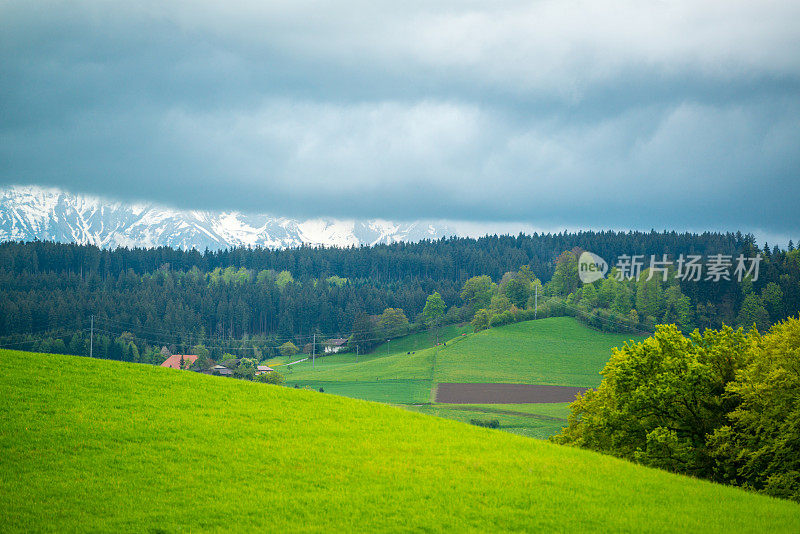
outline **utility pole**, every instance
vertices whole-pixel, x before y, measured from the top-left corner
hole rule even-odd
[[[312,347],[312,369],[315,369],[315,332],[313,336]]]
[[[90,357],[93,357],[93,315],[91,315],[90,337]]]
[[[536,284],[535,287],[535,319],[537,318],[538,314],[538,284]]]

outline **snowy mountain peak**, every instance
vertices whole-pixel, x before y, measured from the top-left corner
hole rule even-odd
[[[150,204],[136,204],[128,205],[91,196],[71,194],[58,189],[33,186],[11,186],[0,189],[0,240],[46,240],[92,244],[106,248],[167,246],[186,249],[217,249],[241,246],[276,248],[295,247],[305,244],[343,247],[439,238],[453,234],[446,224],[427,222],[400,223],[384,220],[344,220],[319,218],[302,221],[262,214],[245,214],[238,212],[183,211]]]

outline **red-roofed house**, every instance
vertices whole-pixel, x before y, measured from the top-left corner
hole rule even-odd
[[[171,356],[161,364],[161,366],[176,369],[181,369],[181,360],[183,359],[184,364],[184,368],[188,368],[197,360],[198,356],[196,355],[176,355]]]

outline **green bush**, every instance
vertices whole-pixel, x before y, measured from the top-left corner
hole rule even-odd
[[[514,313],[510,310],[495,315],[490,319],[489,324],[492,328],[509,324],[515,322]]]
[[[500,423],[498,419],[471,419],[470,422],[472,425],[489,428],[500,428]]]
[[[752,342],[746,367],[736,374],[736,380],[728,384],[726,393],[729,399],[741,401],[727,417],[728,424],[717,429],[710,439],[713,455],[723,468],[727,481],[755,489],[773,496],[800,501],[800,401],[800,319],[791,319],[773,326],[765,336],[751,330],[750,337]]]
[[[686,339],[674,325],[661,325],[653,337],[615,350],[603,371],[604,378],[597,390],[589,390],[572,404],[568,427],[553,439],[560,443],[577,445],[668,470],[719,480],[718,462],[709,455],[708,437],[725,422],[727,412],[733,407],[723,395],[726,385],[734,379],[735,372],[743,367],[748,341],[744,333],[727,327],[720,331],[706,330],[703,335],[696,333]]]
[[[285,381],[284,377],[279,373],[275,371],[266,373],[255,376],[256,382],[278,385],[283,385]],[[297,387],[297,385],[294,386]]]
[[[470,324],[474,327],[475,332],[481,331],[490,327],[490,321],[492,316],[491,312],[487,309],[479,309],[475,314]]]
[[[298,353],[299,351],[298,347],[294,343],[290,342],[286,342],[279,347],[279,351],[281,355],[285,357],[294,355]]]

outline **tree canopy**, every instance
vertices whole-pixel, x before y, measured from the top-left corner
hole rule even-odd
[[[573,403],[568,426],[553,441],[595,450],[652,466],[722,482],[740,485],[774,495],[800,500],[800,319],[788,319],[763,335],[754,329],[747,333],[727,327],[684,336],[674,325],[660,326],[653,337],[615,350],[602,373],[604,378],[597,389],[588,391]]]

